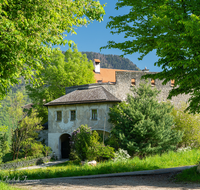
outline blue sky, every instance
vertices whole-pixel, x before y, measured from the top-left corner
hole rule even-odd
[[[106,25],[109,20],[110,20],[109,17],[112,16],[122,15],[129,11],[129,9],[128,8],[124,8],[119,10],[115,10],[115,4],[118,0],[100,0],[100,3],[103,4],[107,3],[105,7],[105,10],[106,14],[104,17],[103,21],[99,23],[99,22],[95,21],[86,27],[80,27],[76,29],[76,31],[77,35],[73,34],[74,35],[67,34],[69,35],[65,38],[68,40],[73,40],[77,45],[79,51],[90,51],[105,54],[121,55],[124,53],[123,52],[117,49],[104,49],[100,51],[100,47],[107,45],[107,41],[112,40],[116,41],[117,42],[122,42],[124,41],[123,36],[123,34],[117,35],[119,34],[112,35],[109,28],[106,29]],[[160,69],[162,68],[154,66],[154,62],[155,62],[159,59],[156,55],[155,51],[150,53],[141,60],[138,60],[139,54],[140,53],[135,53],[131,55],[127,55],[124,57],[129,59],[141,69],[144,69],[145,66],[153,72],[154,71],[158,72],[162,70]],[[60,48],[62,51],[66,51],[68,48],[68,46],[63,47],[62,45]]]

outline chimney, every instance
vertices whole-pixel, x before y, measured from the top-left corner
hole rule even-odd
[[[145,69],[141,70],[144,72],[149,72],[149,68],[148,70],[146,66]]]
[[[95,73],[100,73],[100,60],[98,59],[94,59],[94,69]]]

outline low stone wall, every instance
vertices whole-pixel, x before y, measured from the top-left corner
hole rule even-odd
[[[24,167],[32,165],[39,165],[44,163],[50,161],[51,157],[52,156],[49,156],[45,157],[37,158],[29,160],[23,159],[19,159],[19,161],[15,160],[17,161],[13,161],[6,163],[0,165],[0,169],[11,169],[15,168]]]

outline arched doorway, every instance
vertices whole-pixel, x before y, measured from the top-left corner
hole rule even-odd
[[[70,139],[70,135],[68,134],[64,134],[60,136],[61,150],[61,158],[69,158],[70,150],[70,142],[69,144]]]

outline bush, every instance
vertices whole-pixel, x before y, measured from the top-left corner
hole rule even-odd
[[[117,138],[112,134],[108,135],[110,136],[105,140],[105,145],[108,145],[114,148],[116,152],[119,148],[119,143]]]
[[[41,142],[35,142],[37,143],[33,143],[32,142],[31,147],[28,153],[28,156],[37,156],[38,157],[42,155],[43,157],[42,151],[43,153],[43,144],[42,146]]]
[[[71,151],[74,152],[72,151],[76,152],[76,153],[81,160],[86,160],[86,155],[87,151],[91,144],[91,137],[92,133],[91,128],[90,128],[86,125],[81,125],[78,129],[73,132],[71,137],[70,139]]]
[[[44,145],[43,148],[43,153],[46,157],[50,155],[52,152],[52,151],[51,147]]]
[[[127,151],[128,150],[124,150],[119,148],[119,149],[120,150],[116,151],[114,161],[125,161],[129,159],[130,157],[130,156]]]
[[[92,132],[91,130],[92,129],[87,126],[81,125],[78,129],[73,132],[70,141],[71,148],[70,157],[71,160],[78,160],[76,159],[85,160],[89,160],[87,161],[94,160],[100,161],[104,160],[107,160],[114,157],[114,150],[112,147],[106,146],[99,142],[99,138],[100,138],[97,132],[95,131]]]
[[[122,102],[110,109],[110,113],[109,114],[110,118],[109,120],[114,126],[111,131],[111,134],[115,136],[118,139],[119,147],[123,149],[128,150],[129,155],[138,155],[141,157],[154,154],[160,154],[166,151],[175,150],[177,145],[181,140],[182,134],[180,131],[172,130],[173,123],[173,118],[170,113],[171,113],[173,107],[168,103],[159,103],[156,97],[159,92],[156,88],[153,88],[149,85],[142,83],[141,82],[139,88],[134,88],[133,93],[134,91],[135,97],[128,94],[126,102]]]
[[[185,112],[186,107],[187,109],[187,104],[183,102],[180,108],[174,108],[171,113],[174,118],[175,125],[174,125],[173,129],[177,131],[179,130],[184,132],[181,143],[180,141],[179,143],[179,147],[185,147],[189,146],[193,148],[197,148],[200,147],[200,132],[199,134],[200,128],[199,122],[200,120],[200,114],[191,114],[187,111]]]
[[[114,158],[115,154],[114,152],[114,148],[107,146],[106,146],[101,143],[98,143],[94,145],[88,149],[87,153],[86,157],[87,155],[87,160],[92,161],[90,160],[95,160],[99,162],[102,161],[108,160]]]

